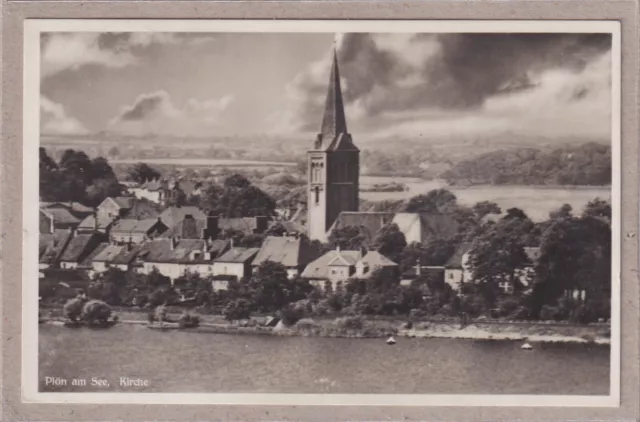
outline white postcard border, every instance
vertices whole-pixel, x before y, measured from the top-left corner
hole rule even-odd
[[[604,20],[560,21],[533,21],[460,20],[452,21],[379,20],[190,20],[28,19],[24,21],[23,96],[23,181],[22,350],[21,385],[22,401],[28,403],[156,404],[277,405],[416,406],[584,407],[619,407],[620,396],[621,238],[621,22]],[[38,391],[38,323],[37,319],[38,299],[38,266],[23,264],[38,261],[38,208],[33,205],[39,201],[38,167],[39,130],[40,72],[40,36],[42,32],[332,32],[336,33],[351,32],[408,33],[422,32],[441,33],[612,33],[612,39],[612,208],[612,281],[610,369],[610,394],[605,396],[539,395],[343,394],[277,394],[205,393],[44,393]]]

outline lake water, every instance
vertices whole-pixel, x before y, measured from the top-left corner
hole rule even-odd
[[[40,391],[92,391],[280,393],[401,393],[484,394],[540,394],[607,395],[609,391],[609,347],[604,346],[536,344],[533,351],[520,350],[521,342],[399,338],[396,346],[389,346],[381,339],[347,339],[209,334],[170,330],[165,332],[150,330],[143,326],[120,325],[106,330],[72,329],[55,326],[41,325],[39,337]],[[45,376],[71,378],[101,377],[109,381],[111,389],[85,387],[44,387]],[[117,387],[120,376],[137,377],[149,380],[149,387],[133,388]]]
[[[547,219],[550,211],[557,209],[566,203],[570,204],[576,213],[580,212],[588,202],[597,197],[611,201],[611,188],[607,186],[603,187],[570,187],[522,186],[496,186],[488,185],[465,187],[448,186],[442,181],[403,177],[385,177],[361,176],[360,183],[362,187],[369,187],[378,184],[393,182],[405,184],[409,190],[402,192],[361,192],[360,196],[364,199],[373,201],[407,199],[420,194],[425,194],[433,189],[446,188],[455,194],[460,204],[470,206],[481,201],[491,201],[496,203],[504,210],[514,207],[520,208],[535,221],[542,221]]]

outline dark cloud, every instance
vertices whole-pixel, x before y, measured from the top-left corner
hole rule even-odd
[[[597,57],[611,49],[611,38],[609,34],[489,34],[485,33],[465,34],[418,34],[411,39],[410,44],[435,43],[435,53],[425,54],[424,59],[416,64],[415,57],[407,57],[416,51],[379,46],[375,34],[344,34],[338,54],[342,76],[346,83],[345,100],[347,104],[358,103],[365,115],[373,116],[386,111],[402,111],[420,108],[435,108],[447,110],[468,110],[480,107],[491,96],[536,88],[536,84],[531,79],[541,72],[552,69],[563,69],[578,72]],[[304,103],[300,111],[303,131],[316,128],[321,111],[317,97],[325,95],[326,82],[309,78],[301,78],[296,87],[299,96],[310,99]],[[409,86],[399,83],[407,77],[414,81]]]
[[[516,81],[526,81],[530,75],[549,69],[558,68],[580,71],[596,56],[608,51],[612,42],[608,34],[443,34],[436,37],[440,45],[440,49],[436,55],[426,62],[422,70],[425,83],[412,99],[415,105],[425,104],[448,108],[467,108],[481,105],[485,99],[500,92],[502,87]]]
[[[167,100],[167,94],[163,92],[157,92],[143,95],[137,98],[134,104],[124,109],[120,115],[115,119],[119,121],[141,121],[157,114],[162,108]]]

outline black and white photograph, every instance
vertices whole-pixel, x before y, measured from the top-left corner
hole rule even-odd
[[[25,37],[25,147],[25,222],[35,234],[25,245],[24,316],[31,338],[23,366],[23,381],[33,400],[57,402],[218,402],[251,403],[252,397],[279,402],[293,396],[345,405],[351,402],[449,404],[510,403],[558,405],[615,405],[619,391],[619,280],[614,275],[619,268],[620,42],[617,26],[607,22],[311,22],[199,23],[56,22],[31,26]]]

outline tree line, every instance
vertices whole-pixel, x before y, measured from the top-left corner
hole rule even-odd
[[[562,147],[548,152],[533,148],[493,151],[468,160],[461,161],[445,172],[440,176],[451,185],[475,185],[480,184],[503,185],[592,185],[596,186],[607,185],[611,184],[611,146],[593,143],[589,143],[578,146]]]

